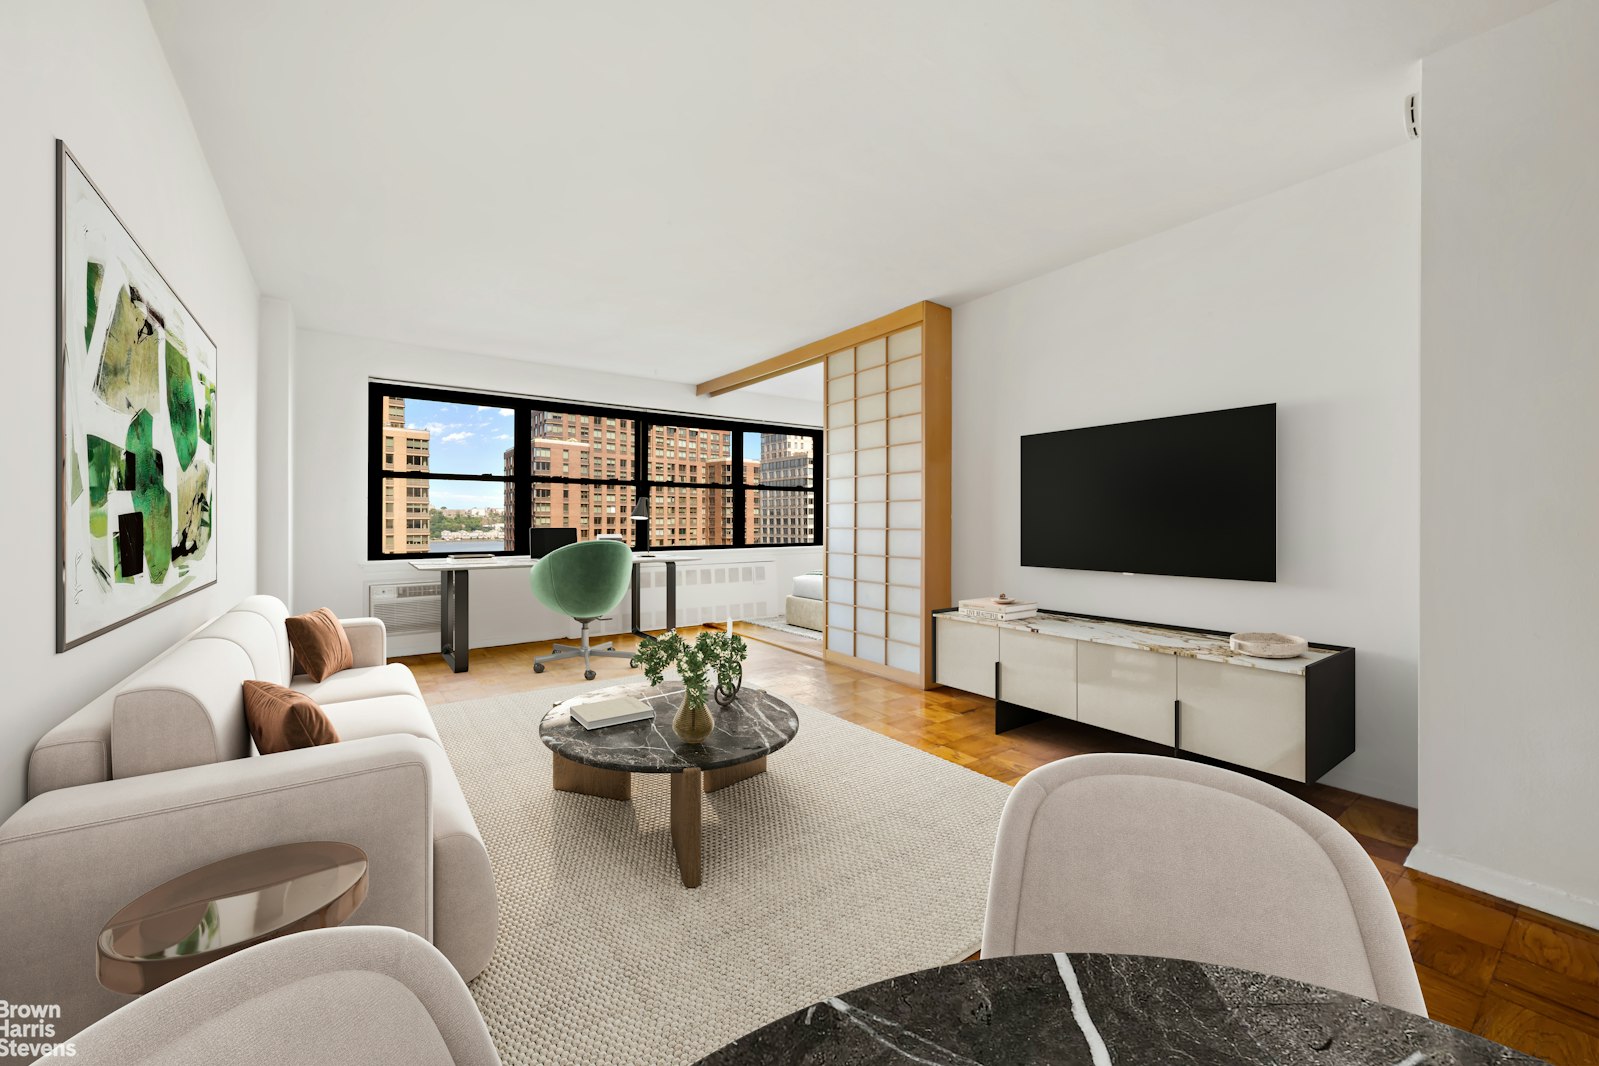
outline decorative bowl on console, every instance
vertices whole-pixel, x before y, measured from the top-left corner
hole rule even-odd
[[[1275,659],[1285,659],[1299,657],[1309,648],[1308,642],[1303,638],[1287,634],[1263,632],[1245,632],[1232,634],[1228,640],[1232,650],[1246,656]]]

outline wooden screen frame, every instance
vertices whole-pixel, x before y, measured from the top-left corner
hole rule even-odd
[[[825,363],[829,355],[918,326],[922,329],[922,461],[923,491],[919,671],[912,673],[829,648],[828,623],[823,628],[824,659],[925,690],[933,687],[933,612],[951,606],[952,444],[952,312],[946,305],[923,301],[697,385],[697,395],[719,395],[808,366]],[[832,466],[824,414],[822,474],[823,496],[817,517],[824,553],[824,611],[831,573],[831,546],[827,541]],[[824,392],[824,413],[832,401],[830,393]],[[824,390],[831,390],[831,381],[824,371]]]

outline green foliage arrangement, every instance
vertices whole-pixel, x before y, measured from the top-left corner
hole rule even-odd
[[[709,671],[715,671],[717,692],[729,702],[737,691],[742,679],[742,664],[748,654],[747,644],[738,635],[725,636],[703,631],[691,645],[673,629],[659,638],[644,638],[630,664],[642,668],[651,685],[660,685],[668,668],[675,667],[683,681],[685,705],[705,707],[710,691]]]

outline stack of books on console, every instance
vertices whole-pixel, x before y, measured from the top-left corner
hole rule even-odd
[[[958,605],[959,613],[967,617],[985,621],[1017,621],[1029,618],[1037,614],[1038,607],[1036,602],[1011,600],[1002,600],[991,598],[961,600]]]

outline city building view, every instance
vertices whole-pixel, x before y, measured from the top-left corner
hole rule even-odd
[[[615,534],[633,544],[637,529],[630,517],[635,504],[634,486],[602,484],[609,480],[632,481],[635,475],[636,425],[631,419],[537,410],[533,422],[534,525],[543,528],[574,528],[580,541]],[[648,545],[656,547],[734,545],[735,504],[732,451],[735,431],[670,425],[654,425],[648,441],[648,479],[675,483],[650,489]],[[744,544],[808,543],[814,514],[813,496],[808,492],[747,491],[744,512]],[[797,435],[746,434],[744,451],[761,457],[743,460],[743,483],[748,486],[771,484],[807,488],[811,485],[811,438]],[[539,481],[540,474],[571,478],[594,478],[595,485]],[[513,454],[505,452],[507,471]]]
[[[399,397],[383,398],[383,471],[415,476],[383,478],[383,554],[449,553],[476,549],[515,550],[517,481],[510,411]],[[737,493],[743,491],[742,543],[773,545],[811,542],[815,519],[812,438],[803,434],[744,433],[741,490],[736,487],[733,454],[736,430],[655,424],[647,441],[647,479],[658,483],[649,492],[648,546],[670,548],[736,544]],[[539,410],[532,417],[532,524],[539,528],[574,528],[580,541],[611,535],[634,545],[643,523],[633,521],[638,424],[631,418]],[[494,474],[489,484],[442,476]]]
[[[507,539],[505,515],[512,510],[510,482],[505,489],[505,505],[496,508],[477,498],[459,498],[450,488],[461,484],[431,478],[435,447],[448,455],[478,434],[444,424],[436,419],[458,415],[451,410],[465,405],[426,402],[391,396],[383,398],[383,469],[417,476],[383,479],[383,526],[382,549],[385,554],[421,554],[470,550],[483,547],[496,548]],[[450,473],[472,473],[470,459],[452,457]],[[504,427],[478,425],[478,431]]]
[[[406,421],[406,399],[398,397],[384,397],[383,456],[382,469],[420,475],[415,478],[383,479],[383,514],[382,551],[387,554],[427,553],[431,550],[430,515],[428,481],[430,434],[428,430],[408,428]]]
[[[815,520],[814,494],[810,492],[775,491],[779,486],[809,490],[812,486],[814,456],[811,437],[807,436],[763,433],[760,447],[759,535],[748,543],[773,544],[810,543]]]

